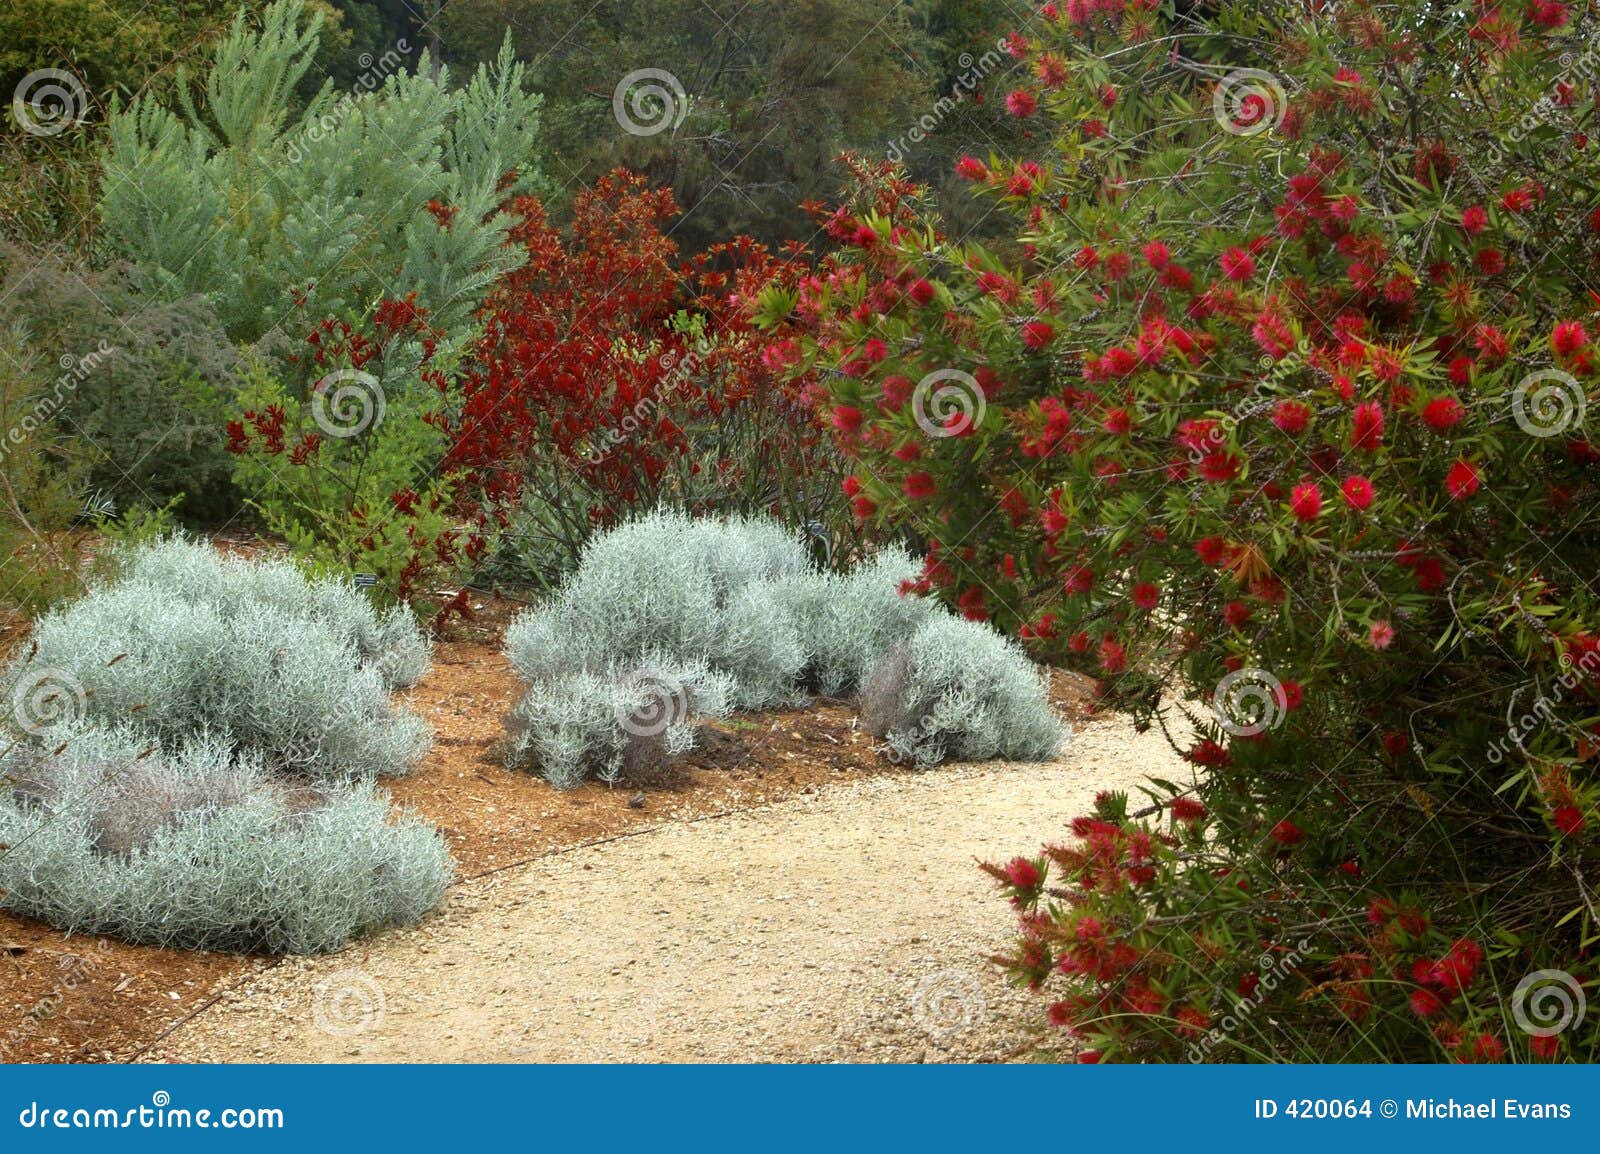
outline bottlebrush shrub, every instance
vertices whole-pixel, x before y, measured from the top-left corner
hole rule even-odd
[[[0,675],[0,686],[13,706],[6,722],[44,740],[70,718],[101,726],[126,724],[150,738],[170,742],[208,733],[262,759],[272,769],[328,780],[406,773],[429,745],[426,724],[418,717],[390,706],[390,685],[417,673],[416,640],[395,617],[362,616],[325,587],[299,578],[298,609],[292,592],[298,576],[286,563],[219,562],[215,567],[192,561],[194,547],[172,542],[134,559],[129,574],[36,621],[30,646]],[[209,595],[173,588],[179,576],[208,580],[208,572],[222,577]],[[370,643],[399,636],[401,643],[362,657],[360,636]]]
[[[226,423],[227,449],[236,456],[236,482],[272,532],[282,536],[300,557],[318,567],[375,576],[374,592],[381,598],[426,605],[434,593],[454,592],[463,571],[488,554],[488,540],[455,511],[458,478],[439,469],[447,448],[441,394],[448,393],[452,353],[448,335],[433,328],[414,296],[382,300],[359,324],[330,317],[311,324],[278,373],[261,360],[247,373],[234,419]]]
[[[746,237],[736,238],[681,263],[667,227],[679,212],[668,189],[650,189],[639,176],[617,170],[576,197],[569,230],[557,229],[535,198],[513,200],[513,243],[527,260],[498,283],[480,315],[485,332],[462,366],[459,392],[445,410],[451,442],[444,468],[461,469],[513,531],[513,540],[535,583],[553,584],[576,565],[578,553],[592,534],[666,502],[706,514],[773,515],[794,526],[816,523],[848,536],[835,457],[815,422],[803,379],[790,379],[784,334],[757,331],[745,306],[764,285],[789,283],[803,271],[796,252],[775,255]]]
[[[1600,246],[1593,76],[1562,61],[1594,40],[1596,17],[1576,4],[1190,5],[1177,24],[1143,1],[1052,6],[1015,41],[1032,71],[1009,109],[1034,123],[1040,158],[964,158],[960,170],[1018,223],[1007,257],[946,239],[918,193],[890,171],[825,222],[848,247],[791,299],[769,292],[762,316],[811,326],[801,366],[824,369],[858,514],[871,529],[903,525],[931,538],[925,588],[1015,633],[1041,654],[1097,673],[1105,703],[1166,724],[1173,695],[1190,703],[1192,794],[1168,788],[1141,817],[1110,804],[1076,824],[1072,844],[996,869],[1025,915],[1013,971],[1053,995],[1052,1020],[1088,1036],[1091,1056],[1125,1059],[1195,1056],[1463,1060],[1594,1055],[1595,1019],[1544,1040],[1519,1030],[1507,1002],[1521,975],[1552,968],[1593,987],[1583,949],[1598,930],[1582,874],[1600,830],[1596,688],[1600,651],[1592,519],[1600,454],[1582,419],[1600,364],[1591,283]],[[939,369],[969,374],[964,396],[938,397]],[[1257,962],[1296,954],[1269,987]]]
[[[308,953],[338,950],[355,934],[416,921],[438,904],[454,873],[449,853],[436,829],[413,816],[390,820],[390,799],[368,783],[315,789],[291,786],[252,757],[236,761],[229,743],[204,740],[153,754],[137,732],[87,731],[70,735],[59,754],[11,752],[0,766],[0,846],[0,905],[74,933],[111,934],[138,943],[203,949]]]
[[[942,615],[929,618],[906,640],[887,647],[862,686],[862,715],[868,731],[885,740],[893,756],[925,769],[946,760],[978,761],[994,759],[1036,761],[1053,759],[1063,740],[1062,728],[1048,704],[1039,672],[1020,648],[983,623]]]

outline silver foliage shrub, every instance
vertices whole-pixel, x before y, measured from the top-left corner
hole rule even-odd
[[[249,604],[309,618],[356,647],[361,663],[378,669],[389,689],[413,686],[429,667],[429,646],[413,616],[402,605],[379,609],[350,581],[329,577],[313,579],[289,561],[225,556],[203,544],[176,537],[125,549],[118,557],[118,570],[123,582],[146,585],[171,598],[217,607],[225,613],[234,607]]]
[[[830,697],[839,697],[855,690],[890,644],[907,638],[924,622],[945,611],[931,601],[900,595],[901,582],[917,578],[921,565],[902,549],[888,547],[847,574],[823,573],[811,570],[775,582],[769,595],[801,632],[807,657],[802,677],[805,684]]]
[[[529,688],[510,719],[509,760],[567,789],[594,777],[609,781],[646,776],[692,748],[699,721],[730,711],[799,703],[808,689],[836,697],[863,689],[865,704],[895,753],[925,765],[950,758],[1035,758],[1052,754],[1061,736],[1029,659],[988,627],[957,619],[933,602],[900,595],[901,583],[916,578],[921,566],[903,550],[886,549],[848,574],[824,574],[812,568],[803,545],[776,521],[697,519],[660,511],[591,540],[576,570],[545,605],[522,614],[505,632],[508,659]],[[641,713],[669,718],[657,729]]]
[[[310,788],[288,782],[253,758],[236,759],[228,743],[203,737],[180,747],[151,751],[137,730],[74,730],[58,755],[14,749],[0,764],[1,905],[73,932],[117,935],[135,942],[194,948],[304,953],[338,949],[357,933],[414,921],[438,904],[453,875],[450,855],[437,831],[410,815],[391,821],[389,798],[369,783]]]
[[[630,667],[618,665],[599,670],[582,670],[535,684],[514,709],[509,725],[511,763],[534,769],[558,788],[573,788],[591,778],[608,781],[664,777],[673,762],[693,747],[695,728],[703,719],[727,717],[732,687],[730,679],[701,663],[681,665],[668,660],[652,660]]]
[[[1027,761],[1047,760],[1057,753],[1065,733],[1049,706],[1040,673],[1022,650],[988,625],[948,615],[936,615],[921,624],[906,643],[888,646],[863,686],[863,717],[871,733],[884,739],[894,755],[923,768],[948,760],[976,761],[996,758]]]
[[[427,645],[405,613],[377,614],[353,588],[329,581],[310,581],[288,563],[221,558],[202,546],[171,540],[136,551],[115,581],[36,621],[30,648],[0,675],[0,689],[14,706],[11,721],[28,729],[30,693],[37,683],[69,686],[59,706],[68,716],[103,725],[130,724],[148,737],[169,742],[207,733],[261,756],[268,767],[321,779],[358,778],[405,773],[422,757],[430,740],[423,720],[390,704],[390,687],[414,680],[426,666]]]

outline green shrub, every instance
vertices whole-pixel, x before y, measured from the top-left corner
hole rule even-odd
[[[241,13],[217,47],[196,101],[180,79],[177,109],[143,96],[109,118],[101,212],[108,246],[136,265],[149,291],[165,301],[205,294],[236,341],[253,341],[274,328],[296,302],[315,317],[357,313],[382,290],[401,297],[413,291],[441,328],[450,329],[469,318],[486,288],[519,258],[504,242],[509,221],[497,209],[507,193],[538,183],[533,147],[540,99],[523,91],[525,69],[504,49],[493,67],[480,67],[466,85],[452,88],[447,68],[434,69],[426,54],[412,64],[396,49],[373,63],[351,93],[335,94],[330,80],[301,108],[294,91],[318,52],[321,17],[298,0],[283,0],[266,8],[256,28]]]
[[[0,326],[18,329],[39,363],[51,367],[50,404],[54,420],[70,431],[87,468],[86,483],[98,498],[121,510],[137,504],[160,506],[182,494],[184,516],[192,521],[214,523],[236,512],[238,501],[230,480],[232,467],[223,445],[222,425],[237,387],[237,352],[204,299],[191,297],[162,302],[140,295],[129,282],[127,268],[96,269],[0,245]]]

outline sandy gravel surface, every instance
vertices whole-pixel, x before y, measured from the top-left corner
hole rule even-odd
[[[1125,723],[1104,720],[1078,733],[1055,764],[948,767],[925,774],[860,780],[726,816],[665,824],[601,844],[557,854],[457,886],[444,910],[416,929],[393,932],[326,958],[292,959],[246,981],[149,1052],[147,1061],[903,1061],[996,1060],[1016,1055],[1038,1028],[1042,1005],[1007,987],[985,957],[1005,942],[1012,919],[974,860],[1007,857],[1057,839],[1100,789],[1133,787],[1147,773],[1177,777],[1184,772],[1158,734],[1135,735]]]

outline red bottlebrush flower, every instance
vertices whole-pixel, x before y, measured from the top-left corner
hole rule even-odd
[[[1380,620],[1375,622],[1369,627],[1368,640],[1373,648],[1379,650],[1385,650],[1391,645],[1395,637],[1395,631],[1389,622]]]
[[[965,619],[979,621],[985,621],[989,617],[983,589],[977,586],[972,586],[964,589],[957,599],[957,607]]]
[[[925,307],[935,299],[936,291],[933,283],[924,278],[920,278],[909,285],[906,291],[907,297],[920,307]]]
[[[1491,247],[1480,250],[1473,257],[1474,263],[1481,273],[1487,276],[1497,276],[1506,269],[1506,260],[1504,254],[1499,250]]]
[[[1108,433],[1119,436],[1128,434],[1132,427],[1132,416],[1126,408],[1115,407],[1108,410],[1102,423],[1102,428]]]
[[[1349,507],[1358,511],[1368,509],[1374,500],[1374,490],[1370,480],[1363,476],[1356,475],[1347,478],[1342,485],[1343,498]]]
[[[1005,868],[1005,874],[1008,882],[1019,889],[1032,890],[1038,887],[1041,881],[1041,874],[1034,862],[1020,856],[1011,861]]]
[[[1052,325],[1045,321],[1036,320],[1025,323],[1021,330],[1021,341],[1029,349],[1037,350],[1047,347],[1056,335]]]
[[[1171,255],[1167,245],[1159,241],[1151,241],[1143,247],[1142,254],[1150,267],[1157,270],[1165,269],[1170,263]]]
[[[1160,594],[1158,586],[1149,582],[1140,582],[1134,586],[1131,592],[1131,598],[1134,604],[1141,609],[1148,610],[1154,609],[1159,602]]]
[[[1175,797],[1170,804],[1170,812],[1175,821],[1191,823],[1204,819],[1207,811],[1203,804],[1189,797]]]
[[[1194,543],[1194,550],[1204,564],[1211,566],[1219,565],[1226,556],[1226,544],[1223,538],[1213,536],[1200,539]]]
[[[1560,1052],[1560,1040],[1558,1035],[1538,1035],[1531,1038],[1529,1044],[1530,1050],[1534,1056],[1546,1060],[1554,1059]]]
[[[1296,519],[1305,522],[1313,520],[1320,514],[1322,506],[1322,498],[1320,490],[1315,483],[1307,482],[1295,486],[1291,496],[1290,504],[1291,510]]]
[[[1069,73],[1065,61],[1056,53],[1048,52],[1039,58],[1035,65],[1035,72],[1046,88],[1057,88],[1066,83]]]
[[[871,517],[877,510],[877,503],[868,496],[858,496],[852,502],[854,514],[858,519],[865,520]]]
[[[1480,1034],[1473,1042],[1472,1052],[1474,1060],[1480,1062],[1498,1062],[1502,1060],[1505,1052],[1504,1044],[1495,1036],[1488,1034]]]
[[[1581,810],[1573,806],[1562,806],[1555,809],[1552,815],[1552,819],[1555,826],[1564,836],[1576,836],[1582,832],[1586,824],[1584,815]]]
[[[858,247],[865,248],[872,248],[879,239],[877,234],[871,226],[866,224],[862,224],[857,226],[851,236],[851,243]]]
[[[1281,400],[1274,408],[1271,419],[1276,427],[1288,434],[1296,435],[1305,430],[1311,417],[1311,409],[1302,402],[1291,400]]]
[[[1076,1060],[1077,1064],[1098,1064],[1101,1060],[1101,1052],[1093,1050],[1086,1050],[1079,1053]]]
[[[1479,489],[1481,482],[1481,472],[1477,465],[1463,458],[1456,461],[1447,474],[1444,487],[1453,500],[1464,500],[1474,495]]]
[[[1093,581],[1093,573],[1089,568],[1080,565],[1072,567],[1066,571],[1063,581],[1064,590],[1069,594],[1083,594],[1090,591]]]
[[[1350,446],[1353,450],[1371,452],[1376,451],[1380,446],[1384,430],[1385,420],[1381,406],[1377,402],[1369,401],[1356,406],[1353,416]]]
[[[909,378],[898,374],[885,377],[881,383],[882,394],[879,406],[890,412],[897,412],[904,406],[914,393],[915,385]]]
[[[1305,840],[1306,836],[1304,832],[1290,820],[1286,818],[1278,822],[1271,831],[1271,837],[1281,845],[1287,847],[1292,847],[1299,844]]]
[[[1287,711],[1295,711],[1304,701],[1304,692],[1302,686],[1294,680],[1284,680],[1280,682],[1281,696],[1284,707]]]
[[[1247,250],[1236,246],[1225,251],[1218,260],[1224,276],[1231,281],[1240,282],[1248,280],[1255,272],[1255,260]]]
[[[1463,419],[1464,409],[1460,401],[1455,396],[1441,396],[1428,401],[1424,406],[1421,413],[1422,419],[1430,428],[1440,431],[1448,430],[1456,425]]]
[[[1251,619],[1253,611],[1249,605],[1240,601],[1231,601],[1224,606],[1223,613],[1224,619],[1229,626],[1236,629],[1241,627]]]
[[[1489,222],[1487,210],[1482,205],[1474,205],[1462,210],[1460,224],[1464,232],[1474,236],[1482,232],[1487,226]]]
[[[959,176],[969,180],[986,180],[989,175],[989,169],[985,163],[969,155],[964,155],[956,161],[956,171]]]
[[[1212,739],[1205,739],[1185,754],[1186,759],[1195,764],[1212,768],[1221,768],[1231,763],[1231,756],[1228,751]]]
[[[1260,978],[1256,972],[1247,972],[1241,976],[1237,984],[1237,991],[1242,998],[1250,999],[1254,997],[1259,987]]]
[[[1412,1010],[1420,1017],[1426,1019],[1432,1017],[1444,1009],[1444,1003],[1438,994],[1431,990],[1424,988],[1418,988],[1411,993],[1409,1000]]]
[[[909,473],[905,478],[903,484],[903,490],[906,496],[913,500],[923,500],[933,497],[937,491],[936,481],[932,475],[924,471]]]
[[[1105,672],[1112,674],[1118,674],[1126,668],[1126,650],[1111,637],[1108,636],[1102,639],[1100,646],[1100,663]]]
[[[1588,342],[1588,335],[1582,323],[1578,321],[1564,321],[1556,324],[1552,332],[1551,346],[1556,355],[1562,357],[1570,357],[1581,351]]]
[[[1209,482],[1219,484],[1231,481],[1237,477],[1244,463],[1236,456],[1224,450],[1218,450],[1207,454],[1200,460],[1199,471],[1202,477]]]
[[[834,426],[841,431],[847,433],[854,433],[859,430],[863,420],[863,414],[861,410],[853,406],[838,406],[833,411],[831,420]]]
[[[1008,94],[1005,100],[1006,109],[1013,116],[1020,118],[1026,118],[1032,116],[1037,109],[1037,99],[1031,91],[1024,89],[1017,89]]]
[[[854,497],[860,493],[862,488],[860,480],[853,475],[845,477],[841,483],[841,487],[846,496]]]

